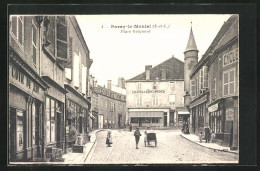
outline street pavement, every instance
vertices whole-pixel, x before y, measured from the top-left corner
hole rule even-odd
[[[221,151],[216,151],[201,146],[197,144],[192,142],[181,136],[181,132],[177,130],[155,130],[157,138],[157,147],[155,147],[153,141],[149,147],[144,146],[144,130],[140,130],[142,135],[139,144],[139,149],[136,149],[135,143],[134,132],[125,131],[121,130],[112,130],[112,136],[113,142],[112,147],[107,147],[105,143],[106,141],[106,136],[107,132],[105,131],[98,132],[96,135],[96,142],[93,148],[85,161],[85,164],[137,164],[160,163],[164,164],[193,163],[203,163],[207,164],[222,163],[238,163],[238,155]]]

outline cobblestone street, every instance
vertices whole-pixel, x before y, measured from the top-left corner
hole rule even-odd
[[[139,144],[139,149],[135,149],[135,140],[133,134],[134,132],[125,131],[117,130],[112,130],[112,134],[113,142],[112,147],[107,147],[105,143],[106,137],[106,131],[102,131],[97,134],[97,140],[96,144],[92,150],[86,161],[86,163],[92,164],[97,163],[122,163],[129,164],[152,163],[208,163],[236,163],[238,160],[238,155],[225,152],[214,152],[214,150],[205,148],[191,142],[180,136],[181,132],[176,130],[156,130],[157,138],[157,147],[155,147],[153,141],[149,147],[144,146],[144,130],[140,130],[142,135]]]

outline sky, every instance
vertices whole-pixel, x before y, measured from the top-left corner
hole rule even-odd
[[[213,15],[80,15],[76,16],[78,22],[87,45],[90,51],[90,58],[93,59],[93,63],[90,69],[90,73],[96,78],[98,85],[107,85],[107,80],[112,80],[112,84],[117,85],[117,81],[119,77],[123,77],[127,80],[132,78],[141,73],[144,72],[146,65],[150,65],[155,66],[174,56],[176,58],[184,62],[184,52],[187,45],[188,39],[190,33],[191,25],[199,54],[199,60],[203,54],[204,54],[223,24],[232,15],[225,15],[219,14]]]

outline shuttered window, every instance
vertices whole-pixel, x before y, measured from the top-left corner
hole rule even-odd
[[[65,59],[67,59],[67,29],[66,20],[65,16],[57,16],[57,21],[56,25],[57,31],[57,57]]]
[[[204,81],[203,76],[203,69],[200,70],[199,84],[199,89],[203,89],[203,79]]]
[[[223,73],[223,95],[225,96],[230,95],[234,95],[235,93],[235,70],[233,69],[228,71],[227,71]]]
[[[24,17],[20,16],[12,16],[11,19],[11,30],[12,34],[17,42],[18,42],[19,45],[23,46],[24,40]]]
[[[33,62],[35,65],[36,66],[37,55],[36,51],[37,53],[37,45],[36,47],[37,39],[37,29],[33,20],[32,21],[32,41],[33,55],[32,53]]]
[[[208,88],[208,67],[207,66],[203,66],[203,86],[204,90],[206,88]]]

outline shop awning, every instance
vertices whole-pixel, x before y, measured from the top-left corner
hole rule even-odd
[[[130,111],[129,113],[130,117],[163,117],[163,112],[161,111]]]
[[[178,114],[191,114],[187,111],[178,111]]]

